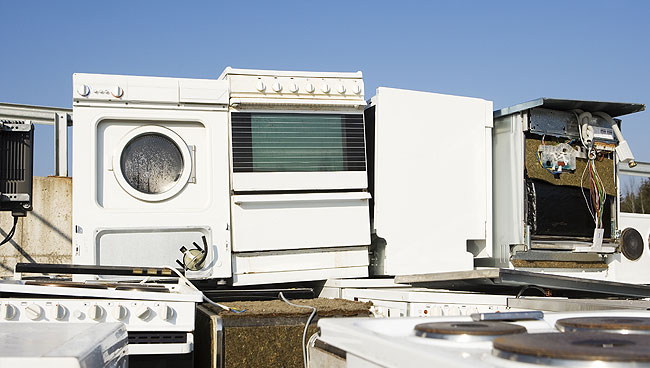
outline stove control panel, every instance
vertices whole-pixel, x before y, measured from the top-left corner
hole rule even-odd
[[[0,322],[48,322],[57,323],[122,322],[127,326],[127,330],[136,331],[151,331],[155,330],[166,331],[192,331],[194,327],[195,304],[191,302],[174,302],[102,299],[29,299],[8,298],[0,300]]]

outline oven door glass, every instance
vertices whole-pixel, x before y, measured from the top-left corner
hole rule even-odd
[[[320,172],[343,171],[362,171],[366,169],[362,114],[314,114],[246,113],[232,113],[233,172]]]

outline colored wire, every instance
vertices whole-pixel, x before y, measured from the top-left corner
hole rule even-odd
[[[596,228],[603,228],[603,223],[604,209],[606,205],[606,200],[607,194],[602,180],[600,177],[595,164],[595,159],[589,157],[587,163],[581,177],[581,190],[589,211],[595,224]],[[585,174],[589,171],[589,178],[590,200],[588,200],[584,190],[584,184]]]

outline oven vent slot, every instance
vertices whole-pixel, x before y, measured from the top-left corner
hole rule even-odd
[[[187,342],[187,332],[138,332],[128,331],[128,344],[160,344],[183,343]]]

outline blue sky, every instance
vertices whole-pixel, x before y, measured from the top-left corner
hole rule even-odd
[[[368,99],[378,85],[479,97],[494,101],[495,109],[540,97],[549,97],[650,103],[650,1],[592,1],[453,1],[445,2],[259,1],[222,2],[162,1],[1,1],[0,102],[70,107],[72,99],[72,73],[81,72],[202,78],[216,78],[226,66],[246,68],[329,71],[363,71]],[[650,113],[646,111],[624,118],[623,131],[638,160],[650,161]],[[52,130],[40,125],[37,130],[36,175],[53,174]]]

